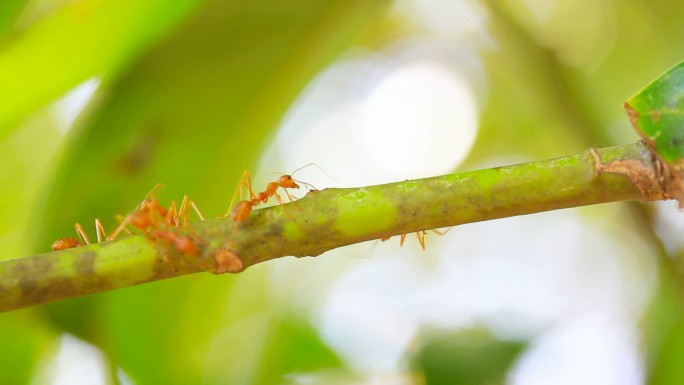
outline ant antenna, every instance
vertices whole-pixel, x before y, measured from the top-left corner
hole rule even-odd
[[[295,182],[302,185],[306,187],[310,190],[319,190],[316,187],[309,183],[303,181],[297,180],[295,180]]]
[[[157,183],[153,189],[148,192],[143,201],[139,204],[137,208],[140,209],[148,200],[151,195],[162,188],[163,188],[163,184],[160,182],[158,183]]]
[[[312,163],[307,164],[296,169],[289,175],[292,176],[297,172],[303,169],[311,166],[315,166],[316,168],[327,176],[332,180],[338,183],[337,179],[323,169],[314,162],[310,162]]]

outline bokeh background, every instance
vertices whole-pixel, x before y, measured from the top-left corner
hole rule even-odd
[[[188,193],[208,217],[224,214],[243,169],[254,169],[256,187],[313,161],[333,178],[311,166],[296,176],[320,188],[368,185],[573,154],[590,147],[612,146],[637,141],[621,103],[684,56],[684,2],[669,0],[500,0],[298,0],[283,2],[256,0],[2,0],[0,10],[0,259],[11,259],[48,251],[52,239],[72,235],[75,221],[94,234],[93,219],[99,217],[110,230],[116,223],[114,215],[129,212],[158,181],[166,186],[157,196],[164,203]],[[684,279],[680,274],[682,218],[674,202],[645,204],[616,203],[459,226],[443,236],[428,234],[425,252],[412,234],[402,248],[396,238],[337,249],[316,258],[284,258],[252,267],[238,276],[196,275],[0,314],[0,384],[588,384],[615,385],[684,383]]]

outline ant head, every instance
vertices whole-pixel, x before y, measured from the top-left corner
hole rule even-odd
[[[278,180],[278,185],[285,188],[299,188],[299,184],[298,186],[295,181],[292,177],[291,175],[282,175]]]
[[[137,228],[142,230],[146,230],[152,223],[150,216],[146,213],[141,211],[135,211],[128,215],[128,219],[131,224]]]
[[[66,238],[61,238],[52,243],[51,247],[53,251],[63,250],[66,249],[80,246],[81,245],[77,239],[72,237],[64,237]]]

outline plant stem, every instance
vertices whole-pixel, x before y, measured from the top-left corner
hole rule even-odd
[[[185,233],[192,235],[200,250],[199,256],[184,255],[164,240],[154,241],[143,235],[24,258],[0,262],[0,312],[197,272],[236,273],[257,263],[285,256],[316,256],[331,249],[359,242],[430,229],[565,208],[627,200],[645,201],[667,199],[671,196],[661,173],[662,169],[649,149],[641,141],[633,144],[596,150],[590,149],[574,156],[408,181],[358,188],[328,189],[310,192],[303,198],[293,203],[257,210],[234,231],[232,218],[216,218],[194,223]]]

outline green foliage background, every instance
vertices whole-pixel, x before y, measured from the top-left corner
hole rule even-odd
[[[95,216],[112,219],[106,225],[112,228],[114,214],[128,212],[157,181],[166,182],[160,200],[179,199],[185,193],[200,201],[206,215],[222,214],[242,169],[253,168],[286,111],[309,81],[354,45],[378,52],[400,39],[426,33],[389,10],[390,1],[301,0],[292,2],[183,0],[179,1],[140,0],[8,1],[0,2],[0,213],[0,258],[11,259],[46,250],[46,244],[70,231],[74,222],[89,224]],[[636,140],[620,103],[684,56],[684,4],[670,1],[561,1],[558,10],[543,20],[515,0],[495,2],[471,2],[486,15],[488,38],[476,37],[464,43],[476,47],[484,64],[487,83],[477,143],[464,167],[504,153],[523,153],[535,159],[570,154],[589,147],[622,143]],[[137,383],[287,383],[286,374],[331,371],[350,381],[356,376],[319,337],[317,329],[286,304],[275,305],[266,288],[267,271],[257,266],[239,277],[191,276],[0,315],[0,383],[28,384],[37,365],[55,345],[64,331],[97,345],[109,359],[112,381],[116,381],[116,367],[123,370]],[[671,369],[684,348],[679,278],[673,265],[663,271],[663,283],[644,328],[652,383],[679,383],[683,374]],[[51,114],[50,103],[80,83],[97,76],[103,84],[65,140]],[[412,370],[431,380],[444,371],[427,342],[424,354],[416,353]],[[626,206],[647,240],[657,244],[646,207]],[[510,344],[501,344],[503,363],[512,361]],[[486,370],[505,371],[506,365],[492,365]],[[453,360],[469,359],[461,351]],[[496,348],[485,341],[486,351]]]

